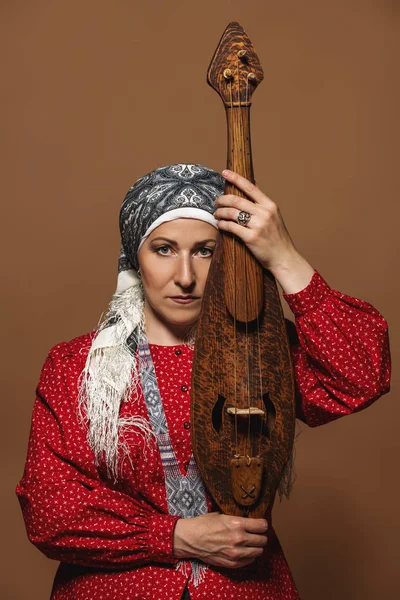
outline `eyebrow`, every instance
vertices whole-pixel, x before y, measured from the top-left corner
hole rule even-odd
[[[161,237],[152,238],[151,243],[158,241],[163,241],[169,243],[173,245],[179,245],[177,241],[168,238],[163,236],[159,236]],[[202,240],[198,242],[196,242],[195,246],[199,246],[212,242],[216,243],[216,239],[210,238],[208,239]]]

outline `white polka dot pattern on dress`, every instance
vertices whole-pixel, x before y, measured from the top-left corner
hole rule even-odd
[[[97,468],[86,439],[87,431],[77,418],[77,385],[93,335],[89,334],[52,348],[42,370],[34,409],[25,473],[17,489],[30,541],[49,557],[62,561],[55,579],[52,600],[133,600],[138,599],[179,600],[189,577],[175,570],[172,544],[173,532],[177,517],[168,515],[163,470],[158,449],[153,442],[145,452],[142,437],[134,430],[123,431],[123,439],[129,451],[129,457],[121,457],[121,476],[117,484],[108,480],[103,465]],[[284,295],[296,317],[296,327],[289,323],[289,336],[295,369],[297,392],[297,416],[313,427],[366,407],[389,389],[390,361],[386,321],[370,304],[330,289],[319,274],[315,273],[309,285],[298,294]],[[192,600],[294,600],[299,598],[290,570],[272,526],[271,506],[267,516],[270,524],[268,545],[262,557],[243,570],[208,570],[205,582],[196,589],[189,583]],[[185,472],[192,452],[190,438],[190,384],[193,352],[186,346],[150,346],[172,442],[181,471]],[[121,415],[140,414],[146,417],[147,413],[141,392],[121,406]],[[208,496],[209,511],[216,509]]]

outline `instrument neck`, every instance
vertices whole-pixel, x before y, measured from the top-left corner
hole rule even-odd
[[[243,323],[248,323],[257,319],[264,304],[263,281],[263,274],[261,266],[240,240],[234,236],[222,235],[222,242],[225,268],[224,277],[225,300],[228,312],[237,320]],[[226,107],[228,138],[228,147],[227,168],[254,182],[250,134],[250,106],[243,107]],[[232,184],[227,182],[225,186],[225,194],[232,194],[246,198],[245,194]]]
[[[254,182],[254,177],[251,146],[250,121],[250,105],[243,107],[226,107],[227,129],[228,138],[227,159],[227,169],[238,173],[247,179]],[[236,195],[245,196],[240,190],[237,190],[231,183],[226,183],[225,193],[235,193]]]

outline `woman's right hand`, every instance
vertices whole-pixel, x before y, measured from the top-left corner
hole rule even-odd
[[[249,564],[262,554],[267,542],[267,536],[268,522],[264,519],[256,519],[224,515],[218,512],[214,512],[192,518],[179,519],[175,525],[173,545],[175,558],[186,559],[196,558],[208,564],[220,567],[235,568],[243,567]]]

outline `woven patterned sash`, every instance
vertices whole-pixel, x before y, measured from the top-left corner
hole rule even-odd
[[[190,460],[186,475],[182,475],[170,439],[167,422],[158,386],[153,362],[147,339],[143,337],[138,347],[140,372],[144,397],[153,431],[156,437],[161,456],[164,473],[169,514],[189,518],[198,516],[208,512],[204,485],[193,456]],[[207,565],[196,559],[190,560],[192,568],[191,579],[196,587],[204,579]],[[188,561],[181,560],[176,567],[187,574]]]

